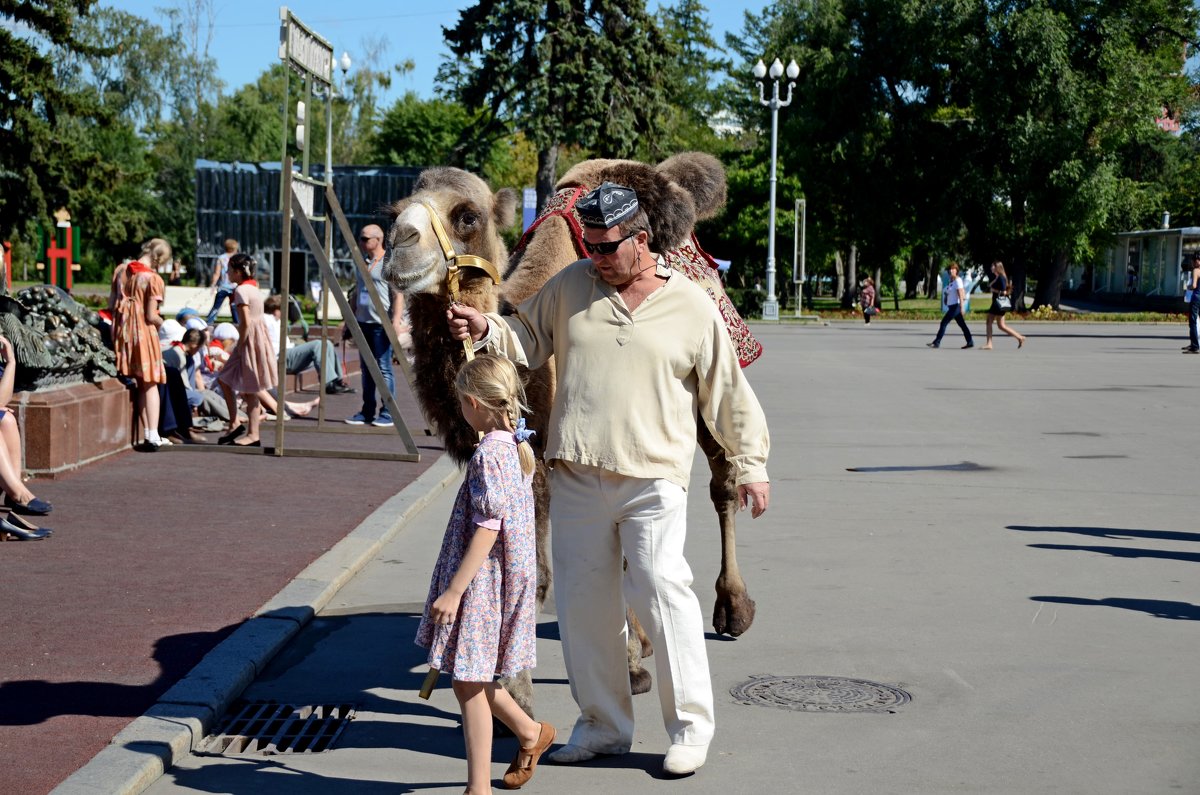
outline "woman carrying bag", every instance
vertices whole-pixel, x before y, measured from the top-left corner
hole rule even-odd
[[[992,298],[992,303],[987,313],[986,328],[986,341],[982,348],[984,350],[992,350],[993,322],[997,325],[1001,331],[1017,339],[1019,350],[1025,342],[1027,338],[1012,329],[1005,323],[1005,314],[1012,308],[1011,299],[1011,285],[1007,279],[1003,263],[995,260],[990,266],[993,277],[990,287]]]

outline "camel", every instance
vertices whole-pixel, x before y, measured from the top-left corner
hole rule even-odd
[[[573,210],[575,200],[605,180],[632,187],[648,214],[653,232],[651,248],[664,254],[670,264],[706,288],[724,316],[744,367],[762,351],[725,296],[711,259],[699,247],[692,232],[696,221],[715,215],[725,203],[725,170],[715,158],[701,153],[682,153],[656,166],[621,160],[589,160],[575,166],[564,175],[546,209],[509,256],[499,231],[512,225],[517,204],[516,193],[509,188],[493,192],[481,178],[456,168],[438,167],[423,171],[411,195],[392,206],[384,276],[406,297],[412,330],[414,387],[420,406],[454,459],[464,465],[473,453],[477,436],[460,415],[452,381],[465,358],[463,343],[450,338],[445,317],[449,302],[448,273],[458,270],[456,300],[484,312],[509,312],[561,268],[584,256],[578,219]],[[703,421],[698,422],[698,440],[711,470],[710,496],[718,514],[722,553],[713,618],[715,632],[737,637],[750,628],[756,609],[738,569],[735,546],[737,500],[733,469]],[[542,447],[554,394],[553,361],[536,371],[523,373],[532,413],[528,419],[538,460],[534,483],[537,519],[538,599],[542,602],[552,579],[548,564],[549,498]],[[630,679],[634,694],[650,690],[650,675],[640,664],[653,650],[630,612]],[[519,703],[532,715],[532,688],[527,678],[522,682],[504,682]],[[497,266],[491,275],[479,266],[479,259]],[[446,244],[439,242],[439,224]],[[450,257],[463,256],[452,266]]]

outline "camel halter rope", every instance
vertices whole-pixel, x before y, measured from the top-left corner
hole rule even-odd
[[[491,279],[495,285],[499,285],[501,281],[499,273],[493,264],[486,259],[475,255],[457,254],[436,211],[428,202],[419,202],[428,213],[434,233],[442,250],[443,255],[448,264],[447,269],[446,292],[451,303],[459,303],[460,269],[465,268],[473,268],[484,271]],[[474,349],[472,341],[468,338],[463,343],[467,361],[474,359]]]
[[[456,254],[437,213],[428,202],[420,202],[429,215],[432,228],[441,248],[447,264],[446,292],[451,303],[458,303],[459,296],[460,270],[464,268],[474,268],[484,271],[492,280],[495,285],[499,285],[501,281],[500,275],[494,265],[486,259],[475,255]],[[423,699],[428,700],[437,682],[440,671],[430,666],[418,695]],[[469,337],[463,341],[466,360],[471,361],[474,357],[473,341]]]

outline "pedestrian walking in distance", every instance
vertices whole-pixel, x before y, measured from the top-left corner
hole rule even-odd
[[[966,303],[965,289],[962,280],[959,276],[959,267],[957,263],[951,262],[948,267],[949,276],[943,288],[943,302],[947,308],[941,320],[937,335],[933,341],[926,345],[932,348],[939,348],[944,335],[948,326],[951,321],[956,322],[963,333],[966,343],[963,349],[974,348],[972,336],[963,316],[963,309]]]
[[[1005,314],[1012,308],[1011,301],[1011,283],[1007,279],[1003,263],[995,260],[990,266],[993,277],[990,287],[992,298],[992,303],[987,313],[986,340],[983,350],[992,350],[993,326],[994,322],[1002,332],[1017,339],[1019,350],[1024,344],[1027,338],[1012,329],[1005,323]]]

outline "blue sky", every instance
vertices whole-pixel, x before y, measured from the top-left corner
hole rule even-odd
[[[357,0],[333,4],[327,0],[293,0],[285,5],[302,21],[332,43],[337,56],[347,50],[352,60],[361,63],[366,39],[382,36],[387,45],[382,63],[390,65],[410,58],[416,64],[413,72],[395,79],[387,102],[410,90],[425,98],[433,97],[436,72],[445,53],[441,29],[456,24],[459,10],[474,4],[465,0],[418,2],[411,0]],[[227,93],[254,79],[270,64],[277,62],[279,13],[280,3],[260,0],[212,0],[215,14],[213,41],[209,53],[218,60],[220,77]],[[709,0],[709,19],[715,40],[723,46],[726,32],[741,32],[745,10],[760,12],[768,0]],[[102,0],[101,5],[118,8],[148,19],[166,28],[166,20],[157,8],[175,5],[175,0]],[[648,6],[655,10],[660,3],[649,0]]]

